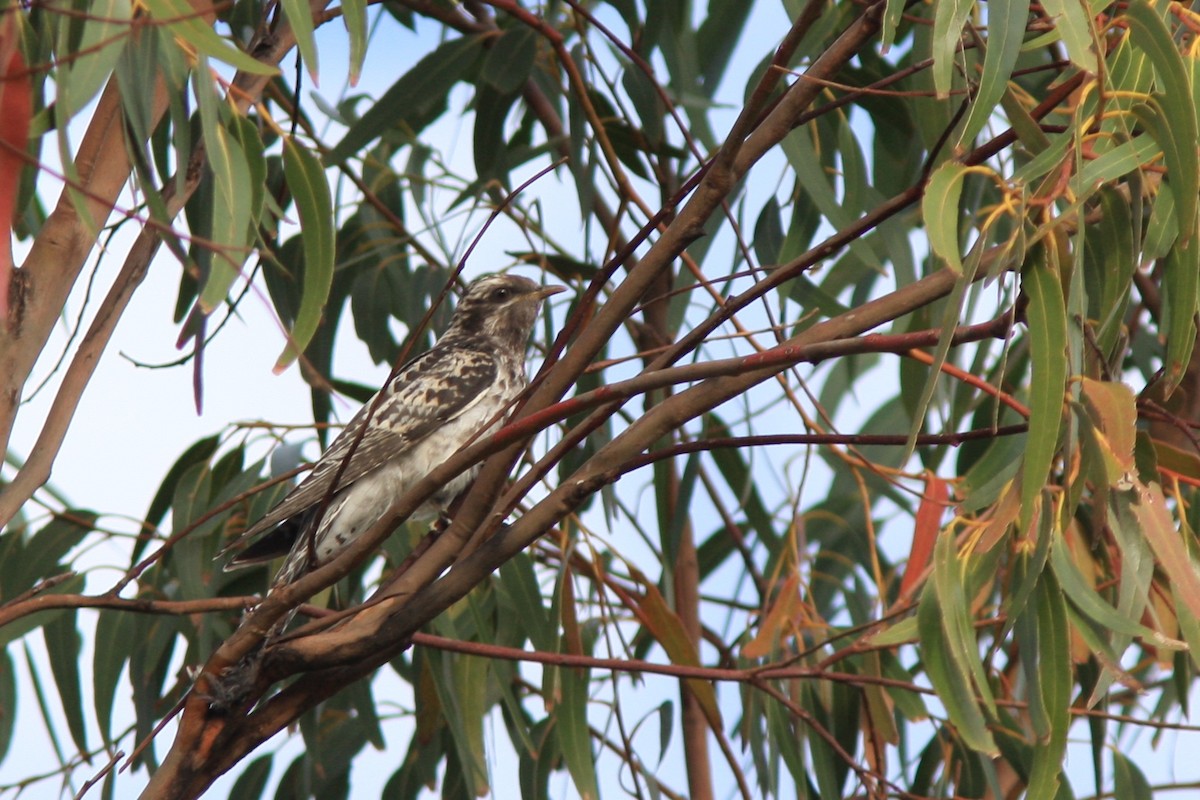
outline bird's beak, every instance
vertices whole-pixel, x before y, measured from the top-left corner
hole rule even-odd
[[[566,291],[566,287],[553,285],[542,287],[530,294],[531,299],[539,302],[550,296]]]

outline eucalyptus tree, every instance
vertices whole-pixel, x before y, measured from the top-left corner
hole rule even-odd
[[[1199,290],[1196,14],[1164,0],[1105,5],[997,0],[985,3],[498,0],[101,2],[6,4],[0,33],[0,217],[16,250],[0,252],[0,433],[8,456],[0,498],[0,770],[11,792],[57,785],[64,794],[195,798],[219,780],[230,797],[467,796],[810,797],[1068,797],[1090,792],[1141,798],[1171,779],[1128,744],[1174,728],[1183,750],[1198,740],[1185,717],[1200,645],[1195,489],[1200,476],[1200,371],[1194,358]],[[267,593],[269,568],[226,573],[216,554],[268,510],[303,470],[301,445],[321,444],[395,367],[432,345],[467,279],[510,267],[566,287],[532,337],[535,380],[500,428],[448,456],[335,560]],[[96,420],[75,414],[86,394],[112,378],[111,340],[152,269],[179,275],[177,296],[151,298],[173,317],[183,358],[154,375],[190,371],[196,407],[233,372],[215,346],[268,343],[279,356],[260,369],[298,372],[309,387],[310,426],[202,417],[210,434],[194,442],[156,430],[94,458],[94,478],[167,447],[174,462],[136,508],[78,504],[91,487],[51,483],[65,441]],[[442,485],[481,463],[476,480],[439,527],[407,521]],[[53,759],[38,766],[25,724],[44,717]],[[359,348],[381,369],[373,380],[346,369]],[[265,309],[278,326],[240,323]],[[20,453],[11,438],[26,431],[37,443]]]

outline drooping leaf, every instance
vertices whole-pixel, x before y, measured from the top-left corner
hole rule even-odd
[[[491,46],[483,60],[480,70],[480,78],[495,89],[502,96],[514,93],[524,85],[529,78],[534,65],[537,53],[538,34],[523,24],[503,31],[499,37],[492,42]]]
[[[201,57],[193,77],[205,147],[214,187],[210,212],[210,241],[204,246],[212,252],[209,270],[200,292],[199,307],[204,314],[210,314],[224,301],[247,256],[252,190],[249,183],[250,172],[246,158],[236,138],[230,134],[223,121],[223,111],[205,58]]]
[[[82,641],[78,628],[76,610],[70,609],[65,613],[58,615],[43,627],[43,636],[62,711],[66,718],[72,739],[79,752],[89,751],[83,709],[82,690],[79,663]]]
[[[132,629],[130,613],[120,611],[102,611],[95,628],[96,643],[108,643],[104,646],[97,646],[93,657],[92,670],[92,688],[96,719],[103,740],[107,746],[113,742],[112,727],[112,717],[117,687],[134,641],[131,636]]]
[[[296,318],[289,334],[289,342],[273,368],[276,373],[282,372],[303,352],[317,330],[332,284],[336,242],[331,195],[322,165],[315,155],[292,140],[286,140],[284,146],[284,170],[300,219],[301,235],[304,251],[304,281]]]
[[[1023,275],[1023,285],[1029,301],[1027,312],[1032,359],[1029,434],[1022,470],[1022,498],[1021,528],[1029,531],[1031,520],[1050,472],[1062,425],[1064,394],[1067,376],[1066,336],[1067,332],[1065,304],[1059,279],[1045,261],[1045,250],[1038,248]]]
[[[592,749],[587,714],[589,682],[587,670],[560,669],[558,674],[561,686],[561,701],[557,709],[557,741],[576,789],[582,798],[600,798],[595,764],[596,760]]]
[[[918,612],[923,667],[957,731],[967,745],[981,752],[996,753],[997,748],[972,689],[970,670],[960,666],[951,654],[942,623],[942,613],[934,583],[929,583],[923,593]]]
[[[1160,487],[1154,483],[1146,485],[1134,478],[1135,500],[1132,504],[1131,509],[1154,553],[1160,567],[1167,575],[1172,587],[1194,617],[1200,617],[1200,572],[1184,544],[1168,509]]]
[[[386,91],[350,129],[328,155],[329,163],[337,164],[363,148],[390,128],[398,126],[410,134],[417,134],[444,111],[448,93],[458,81],[470,80],[483,54],[483,37],[473,35],[449,40],[421,60]]]
[[[268,781],[273,761],[273,754],[267,754],[252,761],[238,776],[229,793],[229,800],[256,800],[262,796]]]
[[[74,48],[79,56],[61,66],[56,77],[56,94],[55,113],[57,125],[64,126],[94,98],[109,77],[129,40],[130,22],[132,10],[129,0],[103,0],[90,5],[88,17],[77,20],[82,28]],[[64,51],[70,51],[73,45],[66,40],[71,31],[71,26],[65,26],[61,33],[63,37],[59,47]]]
[[[1200,158],[1196,151],[1195,142],[1200,140],[1200,130],[1187,67],[1162,16],[1144,0],[1134,0],[1126,10],[1132,42],[1147,55],[1154,66],[1161,102],[1151,100],[1160,113],[1138,114],[1144,122],[1162,118],[1164,124],[1156,125],[1151,122],[1151,135],[1156,134],[1163,148],[1171,182],[1176,193],[1181,239],[1185,243],[1195,235],[1197,209],[1200,205]]]
[[[959,204],[965,178],[969,168],[956,162],[948,161],[943,164],[931,175],[922,200],[922,211],[931,250],[945,261],[948,266],[957,273],[961,274],[963,270],[959,228]]]
[[[8,755],[16,722],[18,710],[18,692],[14,665],[10,654],[7,649],[0,649],[0,709],[4,710],[0,715],[0,761]]]
[[[926,476],[926,487],[915,517],[912,544],[900,587],[900,596],[907,596],[915,587],[926,567],[931,561],[935,544],[941,528],[941,520],[948,505],[949,493],[947,483],[933,474]]]
[[[308,3],[303,0],[281,0],[280,5],[286,19],[290,24],[296,39],[296,44],[301,57],[307,68],[309,74],[315,84],[319,83],[319,69],[317,49],[314,39],[314,26],[312,12]]]
[[[934,8],[933,43],[933,78],[938,98],[943,99],[949,95],[955,62],[959,55],[959,51],[962,40],[964,25],[974,5],[970,0],[953,0],[949,2],[940,2]]]
[[[960,146],[969,145],[984,127],[1007,90],[1011,74],[1019,56],[1028,20],[1029,0],[991,0],[988,6],[988,32],[985,55],[980,75],[979,87],[973,94],[971,107],[958,139]]]
[[[218,35],[204,17],[196,14],[195,9],[185,0],[148,0],[145,4],[151,16],[165,23],[174,34],[195,47],[200,54],[218,59],[238,69],[252,74],[270,76],[278,73],[277,67],[262,63],[240,50],[228,40]]]
[[[1061,38],[1066,47],[1068,57],[1082,69],[1091,71],[1097,68],[1097,50],[1096,45],[1097,35],[1093,28],[1093,21],[1088,11],[1088,6],[1068,0],[1050,0],[1045,5],[1046,12],[1054,21],[1056,31]]]
[[[1046,711],[1048,731],[1034,749],[1032,769],[1028,790],[1031,796],[1053,797],[1063,781],[1061,764],[1066,752],[1072,697],[1073,673],[1069,647],[1070,641],[1064,598],[1049,573],[1040,577],[1032,611],[1036,614],[1036,669],[1026,673],[1037,677],[1033,689],[1039,693],[1040,706]]]

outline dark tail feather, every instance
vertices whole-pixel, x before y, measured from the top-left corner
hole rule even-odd
[[[287,555],[292,549],[303,531],[307,529],[314,515],[311,509],[286,520],[261,536],[234,556],[224,567],[225,572],[270,561]]]

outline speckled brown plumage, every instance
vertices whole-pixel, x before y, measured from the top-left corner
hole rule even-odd
[[[497,417],[526,385],[525,348],[543,299],[562,287],[542,287],[527,278],[511,275],[488,275],[473,281],[454,313],[449,327],[433,348],[408,362],[388,385],[364,405],[316,463],[312,472],[288,495],[225,550],[239,551],[226,568],[234,568],[288,554],[273,583],[283,585],[330,560],[385,514],[393,501],[480,433],[489,433],[501,424]],[[413,517],[430,517],[440,512],[468,485],[478,471],[477,465],[451,481],[421,507]],[[494,419],[488,431],[480,430]]]

